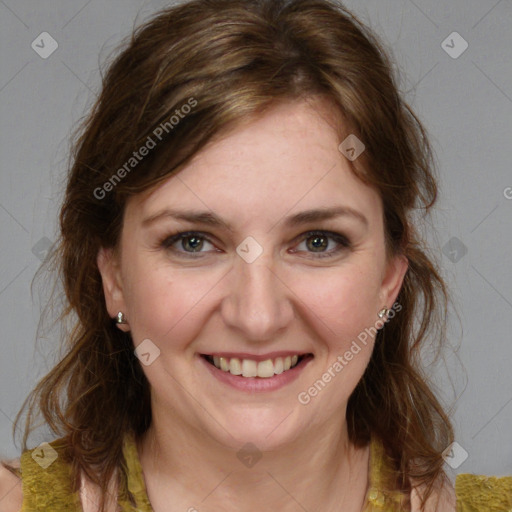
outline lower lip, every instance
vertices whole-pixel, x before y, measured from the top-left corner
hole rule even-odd
[[[264,392],[277,390],[296,380],[307,365],[313,358],[310,356],[303,358],[295,367],[280,374],[269,378],[249,377],[248,378],[231,374],[230,372],[226,372],[217,368],[202,357],[200,355],[199,358],[213,376],[221,382],[241,391],[250,392]]]

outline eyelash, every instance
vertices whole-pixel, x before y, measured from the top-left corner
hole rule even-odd
[[[307,251],[311,254],[315,255],[314,258],[328,258],[338,254],[342,250],[351,248],[351,243],[349,239],[342,235],[334,232],[318,230],[309,231],[300,235],[300,243],[314,236],[324,237],[333,240],[340,245],[335,249],[327,252],[317,252]],[[195,252],[179,251],[171,247],[176,243],[181,240],[194,237],[202,239],[214,245],[213,243],[204,233],[196,231],[187,231],[185,232],[180,232],[166,237],[159,243],[159,247],[173,251],[188,258],[199,258],[202,252]]]

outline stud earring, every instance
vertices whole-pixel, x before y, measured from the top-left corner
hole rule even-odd
[[[127,324],[127,322],[125,316],[123,312],[118,312],[116,319],[116,322],[119,326],[119,324]]]
[[[383,318],[389,314],[389,310],[385,307],[378,312],[378,314],[379,318]]]

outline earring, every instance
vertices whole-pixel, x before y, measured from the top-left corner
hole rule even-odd
[[[118,312],[116,319],[116,323],[119,325],[120,324],[127,324],[127,322],[123,312]]]
[[[389,310],[385,307],[378,312],[378,314],[379,318],[383,318],[389,314]]]

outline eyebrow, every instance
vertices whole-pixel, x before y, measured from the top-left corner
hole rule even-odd
[[[348,217],[358,221],[366,227],[369,227],[369,222],[364,214],[352,208],[339,206],[340,207],[325,208],[313,209],[304,211],[286,218],[284,222],[286,226],[291,227],[303,224],[328,220],[338,217]]]
[[[365,215],[358,211],[352,208],[343,206],[337,207],[312,209],[303,211],[285,218],[283,223],[287,227],[294,227],[305,224],[327,220],[339,217],[348,217],[358,221],[366,227],[369,227],[369,222]],[[143,227],[165,218],[171,218],[197,224],[202,224],[218,228],[222,228],[232,232],[233,228],[230,224],[212,212],[206,211],[166,209],[146,218],[142,221]]]

